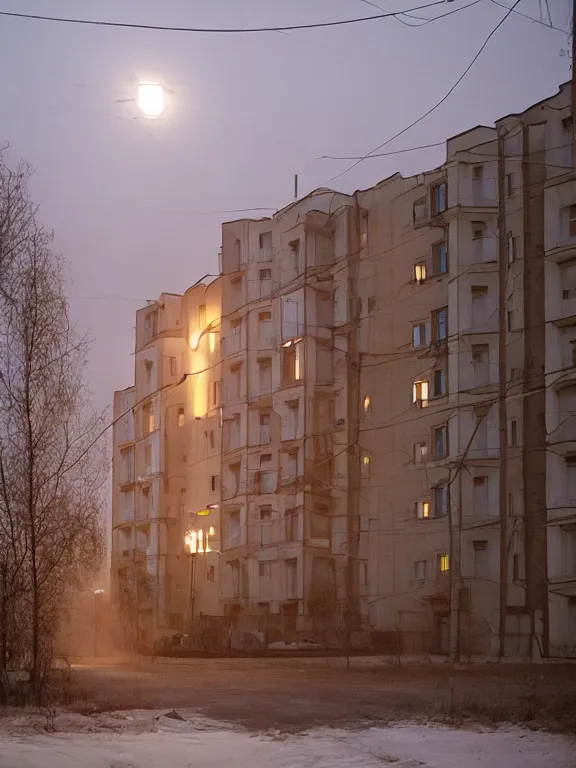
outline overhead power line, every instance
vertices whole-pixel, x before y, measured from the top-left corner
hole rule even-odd
[[[510,7],[504,16],[492,30],[483,43],[469,64],[460,76],[442,98],[438,101],[428,110],[418,118],[391,137],[357,160],[345,170],[324,182],[322,186],[342,177],[366,159],[405,133],[426,118],[445,102],[463,80],[474,65],[488,44],[490,40],[519,4],[522,0],[515,0],[514,5]]]
[[[404,10],[384,13],[370,16],[327,22],[278,26],[243,28],[213,28],[170,26],[122,22],[103,21],[97,20],[47,16],[38,14],[30,14],[4,11],[0,11],[0,16],[20,18],[71,24],[122,28],[155,30],[177,32],[200,33],[237,33],[281,32],[293,30],[312,29],[347,25],[379,20],[385,18],[397,16],[409,12],[445,4],[445,0],[437,0],[433,2],[421,5]]]

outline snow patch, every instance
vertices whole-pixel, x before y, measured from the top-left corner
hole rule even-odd
[[[339,768],[481,768],[566,768],[573,764],[573,743],[561,736],[532,732],[513,727],[490,731],[480,729],[458,730],[437,726],[431,727],[411,725],[392,727],[373,727],[367,730],[315,729],[299,735],[257,735],[200,717],[191,710],[177,710],[183,721],[166,716],[170,710],[115,712],[88,718],[77,715],[58,716],[54,724],[59,728],[67,727],[67,732],[40,734],[35,723],[35,732],[23,734],[20,728],[4,728],[4,736],[0,735],[0,768],[60,768],[64,765],[69,768],[150,768],[168,765],[172,768],[214,768],[229,765],[239,768]]]

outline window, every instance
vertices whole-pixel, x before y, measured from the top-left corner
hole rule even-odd
[[[297,573],[297,559],[292,559],[290,560],[286,560],[286,578],[287,598],[296,598],[298,594]]]
[[[507,313],[507,328],[508,332],[512,332],[515,330],[514,315],[514,310],[508,310]]]
[[[413,219],[414,225],[424,224],[427,220],[427,201],[425,197],[417,200],[413,203]]]
[[[566,466],[567,488],[567,495],[570,500],[576,500],[576,456],[567,456],[565,460]],[[575,557],[576,555],[576,549],[575,551]]]
[[[155,431],[156,427],[155,417],[152,403],[148,403],[143,406],[142,413],[143,421],[142,426],[142,430],[144,436],[150,433]]]
[[[183,407],[179,407],[177,413],[177,423],[178,427],[183,427],[185,422],[185,412]]]
[[[371,472],[371,456],[364,454],[361,460],[361,477],[365,479],[369,479]]]
[[[412,333],[413,347],[416,348],[421,347],[426,345],[427,341],[426,324],[420,323],[421,324],[414,325],[412,329]]]
[[[488,510],[488,478],[484,476],[478,476],[473,478],[473,511],[475,515],[482,516],[487,514]]]
[[[299,541],[299,515],[297,510],[290,510],[286,512],[286,540],[289,542],[294,542]]]
[[[421,464],[426,461],[427,453],[427,444],[424,442],[414,443],[414,464]]]
[[[510,422],[510,447],[518,447],[518,428],[516,419],[512,419]]]
[[[210,565],[207,569],[206,574],[206,578],[208,582],[213,583],[215,582],[215,567]]]
[[[213,429],[209,431],[209,449],[211,450],[215,450],[215,430]]]
[[[228,510],[224,513],[223,520],[223,540],[224,548],[230,548],[240,545],[241,541],[241,518],[239,509]]]
[[[573,124],[573,118],[571,115],[562,119],[562,130],[565,132],[572,132]]]
[[[517,248],[516,244],[517,240],[513,235],[512,232],[509,232],[507,238],[507,242],[508,262],[511,263],[516,261],[517,255]]]
[[[427,519],[431,517],[430,510],[430,501],[419,501],[421,502],[416,502],[415,506],[415,510],[417,519]]]
[[[213,405],[218,405],[220,398],[220,389],[221,381],[214,381],[212,384],[212,401]]]
[[[269,469],[272,465],[272,454],[261,454],[259,460],[259,464],[261,469]]]
[[[427,277],[427,263],[419,263],[414,265],[413,270],[413,278],[415,282],[419,284],[425,282]]]
[[[437,554],[437,567],[439,573],[444,573],[449,571],[449,556],[447,553]]]
[[[434,372],[434,396],[436,397],[446,395],[447,391],[446,384],[446,372],[443,368],[441,369],[436,369]]]
[[[272,317],[271,312],[267,311],[265,312],[260,312],[258,316],[259,326],[259,339],[260,343],[269,345],[271,343],[272,335]]]
[[[203,304],[198,306],[198,322],[199,330],[203,330],[206,326],[206,306],[207,305]]]
[[[471,290],[472,306],[471,318],[472,320],[472,328],[476,329],[482,326],[486,321],[486,309],[488,289],[487,286],[472,286]]]
[[[488,545],[487,541],[483,540],[481,541],[473,541],[474,559],[474,578],[481,579],[486,579],[488,576]]]
[[[517,553],[513,555],[512,568],[512,582],[516,582],[520,581],[520,555]]]
[[[284,438],[289,440],[294,439],[298,436],[299,422],[299,399],[287,402],[287,411],[285,425],[285,433]]]
[[[259,577],[265,579],[271,579],[271,563],[267,562],[259,562]]]
[[[284,456],[286,457],[282,467],[282,479],[284,484],[288,484],[294,482],[298,474],[298,450],[289,452]]]
[[[314,510],[310,516],[310,537],[317,539],[330,539],[330,520],[328,507],[321,504],[314,504]]]
[[[302,380],[303,376],[303,345],[300,339],[289,346],[283,348],[283,384],[285,385],[297,381]]]
[[[272,286],[271,281],[272,274],[270,269],[260,269],[259,272],[260,297],[270,296]]]
[[[240,397],[241,387],[241,376],[242,364],[240,363],[231,366],[229,375],[227,381],[227,400],[233,400]]]
[[[506,175],[506,196],[510,198],[514,195],[514,173],[510,173]]]
[[[272,232],[270,231],[268,232],[264,232],[259,235],[259,248],[258,261],[272,261]]]
[[[427,576],[427,566],[428,564],[426,560],[415,561],[414,570],[415,580],[422,581],[426,580]]]
[[[447,258],[447,247],[445,241],[441,241],[432,245],[432,258],[433,274],[437,275],[446,273],[448,269]]]
[[[474,181],[478,181],[483,179],[483,173],[484,169],[482,165],[477,165],[472,167],[472,177]]]
[[[212,475],[210,478],[210,490],[214,492],[219,490],[220,482],[219,483],[220,478],[219,475]]]
[[[300,271],[300,239],[295,239],[289,242],[290,258],[290,266],[298,275]]]
[[[270,358],[258,359],[258,372],[259,394],[266,394],[271,392],[271,381],[272,367]]]
[[[442,426],[434,429],[433,432],[434,458],[440,458],[446,456],[448,452],[448,437],[446,424]]]
[[[447,209],[447,186],[446,182],[441,182],[441,183],[434,185],[431,190],[432,213],[433,217],[441,214]]]
[[[436,342],[446,341],[448,334],[448,309],[446,307],[436,310],[432,314],[432,327],[433,341]]]
[[[568,211],[568,233],[570,238],[576,237],[576,205],[570,205]]]
[[[422,407],[426,405],[428,401],[429,397],[429,381],[417,381],[413,383],[413,403],[418,407]]]
[[[270,420],[271,416],[270,413],[260,413],[259,421],[260,431],[260,444],[267,444],[271,441],[270,424]]]
[[[369,395],[365,395],[363,399],[363,410],[365,416],[371,412],[371,399]]]
[[[177,359],[174,357],[170,357],[170,372],[171,376],[173,376],[177,375]]]
[[[443,517],[447,515],[448,511],[448,490],[447,486],[437,486],[434,490],[434,518]]]
[[[259,508],[260,521],[270,521],[272,516],[272,505],[262,505]]]
[[[474,370],[474,386],[479,387],[488,385],[489,381],[489,345],[485,344],[480,345],[473,345],[471,349],[472,363]]]

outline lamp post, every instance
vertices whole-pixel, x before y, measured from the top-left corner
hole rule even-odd
[[[98,612],[97,608],[98,604],[98,597],[104,595],[104,589],[99,588],[93,591],[93,603],[94,625],[94,656],[97,657],[98,655]]]
[[[215,529],[212,525],[206,526],[198,524],[198,527],[190,528],[186,533],[184,539],[185,546],[188,549],[190,561],[190,568],[188,581],[189,585],[188,613],[190,624],[193,619],[194,607],[195,567],[195,557],[199,554],[207,554],[214,551],[219,551],[210,549],[210,537],[215,537]],[[218,509],[219,504],[209,504],[203,508],[195,512],[191,513],[195,518],[202,518],[210,516],[213,510]],[[192,524],[196,527],[196,521]]]

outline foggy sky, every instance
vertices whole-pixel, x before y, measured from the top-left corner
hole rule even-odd
[[[132,383],[134,313],[145,301],[163,291],[182,292],[205,273],[216,271],[221,222],[237,214],[198,215],[203,211],[285,205],[293,198],[293,175],[299,173],[301,196],[346,168],[349,163],[315,159],[323,154],[356,155],[368,152],[431,107],[452,85],[505,11],[487,0],[417,30],[392,19],[327,29],[251,35],[211,35],[89,27],[0,17],[0,140],[10,141],[12,161],[24,155],[37,171],[31,188],[44,223],[55,230],[57,247],[69,258],[72,283],[69,288],[73,315],[81,332],[90,331],[94,339],[88,373],[95,401],[101,407],[111,404],[112,392]],[[569,77],[568,36],[512,14],[494,37],[466,79],[439,111],[385,149],[396,149],[439,141],[479,123],[489,123],[551,94]],[[377,14],[379,10],[360,0],[31,0],[0,0],[0,10],[168,25],[231,26],[306,23]],[[365,188],[396,171],[411,174],[443,162],[442,147],[365,162],[333,184],[344,192]],[[172,92],[170,113],[159,122],[136,119],[132,99],[139,79],[160,79]],[[555,25],[568,29],[569,0],[549,0]],[[374,0],[386,11],[415,7],[426,0]],[[418,14],[429,17],[471,1],[461,0]],[[524,0],[518,10],[539,17],[537,1]]]

